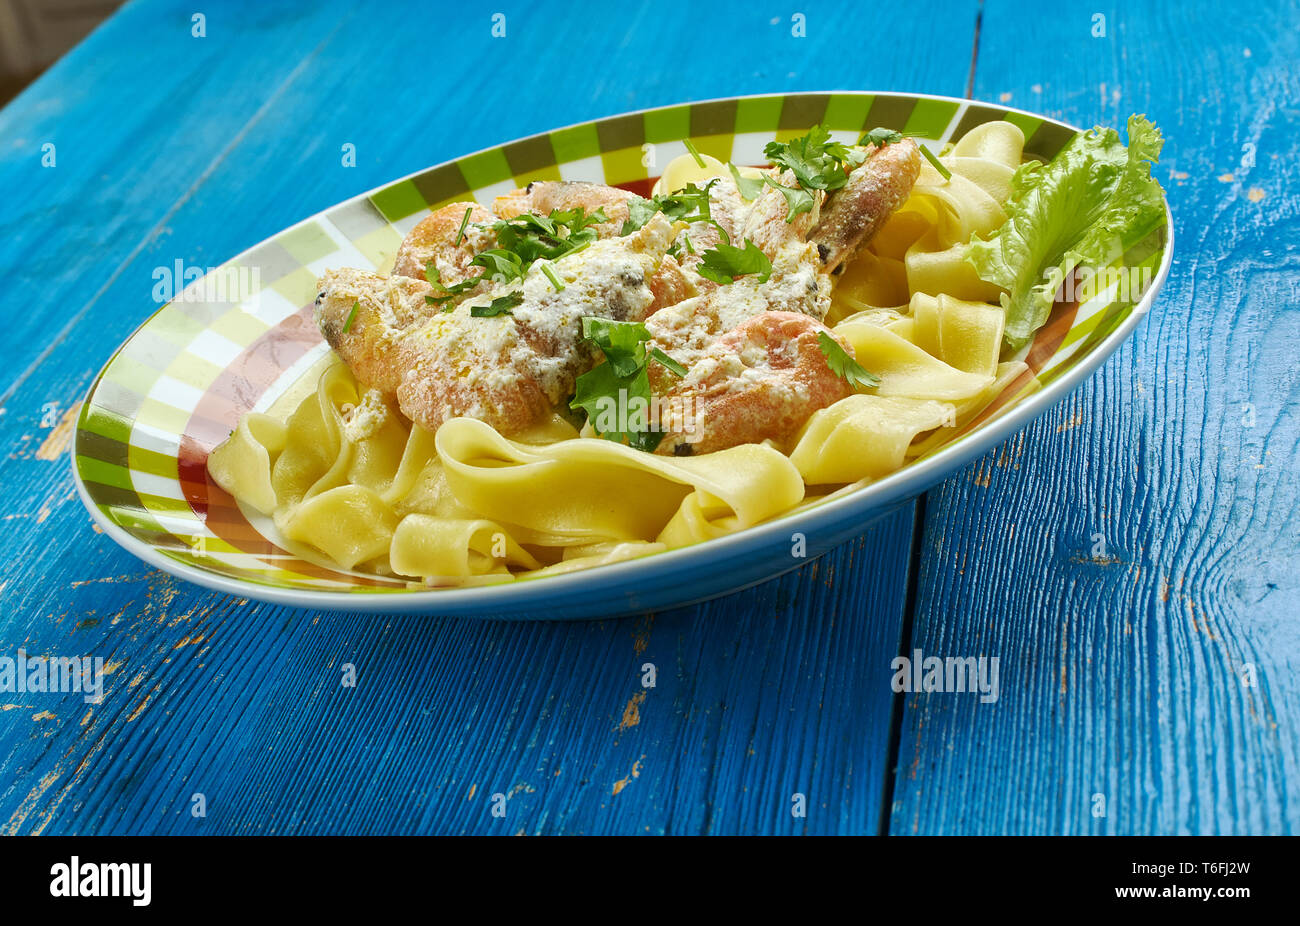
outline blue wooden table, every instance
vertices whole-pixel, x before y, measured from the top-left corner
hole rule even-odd
[[[1300,829],[1300,450],[1300,210],[1295,192],[1300,135],[1300,18],[1293,2],[1245,12],[1224,2],[1049,5],[998,0],[856,7],[811,0],[792,5],[504,3],[206,3],[134,0],[0,113],[0,253],[7,336],[0,341],[1,654],[103,656],[108,674],[101,704],[76,694],[0,693],[0,831],[8,833],[1288,833]],[[78,403],[106,356],[152,309],[153,269],[178,261],[211,267],[295,221],[397,176],[511,138],[631,109],[741,93],[830,89],[915,90],[1006,103],[1090,126],[1147,112],[1168,138],[1156,175],[1170,194],[1179,245],[1170,279],[1151,315],[1097,376],[1032,428],[843,548],[783,578],[705,605],[621,620],[566,624],[365,617],[267,606],[206,592],[144,566],[94,529],[72,486],[67,446]],[[1000,696],[894,693],[892,659],[914,653],[998,657]],[[656,666],[657,685],[642,687],[644,665]]]

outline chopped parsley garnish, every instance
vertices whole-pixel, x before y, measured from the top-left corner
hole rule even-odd
[[[867,145],[882,146],[899,142],[905,137],[913,137],[897,131],[878,127],[865,133],[859,140],[859,145]],[[951,173],[925,145],[917,145],[922,154],[946,180],[951,179]]]
[[[766,283],[772,272],[772,266],[768,257],[750,239],[746,239],[743,248],[721,243],[715,248],[704,252],[701,262],[696,271],[702,276],[720,284],[731,284],[736,277],[752,274],[759,274],[758,283]]]
[[[476,255],[472,261],[472,265],[483,267],[486,272],[476,280],[486,277],[497,283],[507,283],[524,277],[525,269],[522,258],[515,252],[501,248],[485,250]]]
[[[458,232],[455,241],[455,245],[459,246],[463,240],[466,227],[473,207],[469,205],[466,209],[459,226]]]
[[[472,306],[470,313],[472,317],[481,318],[512,314],[510,310],[522,304],[524,300],[523,294],[519,292],[514,292],[495,298],[488,306]]]
[[[717,227],[724,241],[730,242],[729,236],[725,229],[712,218],[710,208],[710,189],[719,178],[712,178],[702,188],[692,183],[681,190],[668,194],[660,194],[648,200],[637,196],[629,202],[629,217],[624,223],[620,231],[620,235],[627,235],[642,228],[657,212],[662,212],[670,222],[683,221],[688,223],[705,222]]]
[[[869,145],[876,146],[882,146],[899,142],[905,137],[902,132],[881,127],[877,127],[863,134],[857,143],[861,146]]]
[[[816,125],[806,135],[783,143],[774,141],[765,145],[764,154],[776,165],[789,169],[802,189],[830,191],[844,186],[848,178],[848,172],[863,162],[866,155],[830,138],[829,132],[824,126]]]
[[[359,309],[359,300],[354,302],[348,315],[342,330],[344,334],[349,332],[355,319],[355,317]]]
[[[443,283],[439,271],[433,261],[426,263],[425,272],[426,280],[433,286],[435,294],[425,294],[426,302],[432,305],[444,305],[444,311],[451,311],[455,308],[451,303],[458,296],[463,294],[478,284],[482,277],[470,278],[449,286]]]
[[[594,225],[609,221],[601,208],[589,214],[581,207],[568,210],[552,210],[548,217],[527,212],[513,219],[498,221],[493,227],[502,251],[510,252],[518,256],[521,269],[524,273],[537,259],[555,260],[595,241],[598,237]]]
[[[523,279],[534,262],[541,260],[550,262],[585,249],[598,238],[594,225],[609,221],[601,208],[589,214],[580,206],[570,210],[554,210],[547,216],[525,213],[512,219],[499,221],[492,226],[500,246],[480,252],[472,259],[471,265],[483,268],[482,274],[451,285],[443,284],[437,268],[431,260],[426,266],[426,278],[435,291],[424,297],[429,304],[442,306],[447,313],[455,309],[454,300],[485,280],[501,285]],[[491,317],[509,313],[508,309],[523,303],[522,293],[514,293],[495,299],[491,305],[471,307],[472,317]],[[557,291],[564,289],[548,263],[541,268]],[[462,238],[472,207],[468,207],[457,236],[457,245]]]
[[[683,143],[686,149],[700,168],[707,168],[707,164],[703,159],[695,145],[688,139],[684,139]]]
[[[855,388],[867,388],[879,385],[880,379],[865,369],[832,337],[823,330],[818,336],[819,348],[824,355],[831,370]]]
[[[769,175],[765,175],[764,180],[766,184],[779,191],[786,198],[787,208],[787,215],[786,222],[791,223],[798,214],[811,212],[814,205],[814,199],[812,194],[802,189],[787,187],[778,183]]]
[[[757,177],[744,177],[739,171],[735,164],[727,164],[739,192],[743,199],[750,202],[759,196],[765,184],[765,175]]]
[[[584,410],[600,437],[622,443],[647,452],[653,451],[662,440],[662,432],[652,429],[648,416],[651,394],[647,369],[651,360],[660,363],[676,375],[686,375],[685,367],[657,348],[647,351],[646,342],[652,338],[645,325],[639,322],[623,322],[589,316],[582,319],[582,337],[599,347],[606,360],[578,377],[570,407]],[[616,421],[628,429],[599,431],[599,423],[611,413],[626,420]]]
[[[620,231],[620,235],[627,235],[643,227],[659,209],[657,199],[647,199],[637,196],[629,201],[629,217],[624,223]]]

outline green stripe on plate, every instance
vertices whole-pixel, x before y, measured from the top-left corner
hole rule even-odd
[[[1020,128],[1026,139],[1031,138],[1043,123],[1042,119],[1016,112],[1007,112],[1003,114],[1002,119]]]
[[[814,94],[802,94],[786,97],[782,108],[779,124],[779,129],[796,131],[801,134],[805,133],[812,127],[824,122],[830,98],[826,95]]]
[[[867,128],[881,127],[895,130],[904,130],[915,106],[915,101],[904,97],[882,95],[875,98],[868,114],[867,121]]]
[[[549,136],[557,164],[563,164],[596,156],[600,153],[601,148],[597,131],[594,125],[589,124],[550,132]]]
[[[103,461],[116,466],[129,467],[129,443],[104,436],[85,428],[84,420],[78,431],[76,449],[77,454],[85,457]],[[176,472],[174,464],[172,474]]]
[[[370,197],[372,203],[388,221],[396,221],[428,208],[428,203],[412,181],[408,179],[392,185],[377,192]]]
[[[472,155],[458,161],[457,165],[470,189],[476,190],[497,183],[511,179],[513,172],[503,152],[498,148]]]
[[[837,94],[830,97],[824,116],[824,123],[828,129],[848,131],[860,133],[869,128],[866,124],[874,97],[866,95],[857,95]]]
[[[691,110],[689,106],[680,106],[666,109],[652,110],[645,113],[644,120],[644,137],[646,142],[653,144],[679,140],[689,137],[691,126]]]
[[[120,489],[131,493],[132,500],[138,498],[131,481],[129,468],[121,466],[102,460],[77,454],[77,469],[85,482]]]
[[[174,479],[178,479],[178,462],[176,458],[170,455],[151,450],[133,444],[129,446],[128,465],[132,470],[153,475]]]
[[[779,123],[783,105],[783,97],[765,97],[738,99],[734,127],[735,133],[759,133],[776,131]]]
[[[125,445],[129,442],[132,423],[121,416],[115,414],[92,402],[84,405],[78,430],[85,430]]]

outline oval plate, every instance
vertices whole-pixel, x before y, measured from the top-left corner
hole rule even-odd
[[[1024,130],[1027,154],[1049,159],[1080,130],[1043,116],[951,98],[914,94],[842,92],[730,98],[641,111],[555,130],[488,149],[401,179],[311,217],[236,257],[156,312],[115,352],[93,383],[78,420],[73,459],[76,486],[91,515],[109,536],[143,561],[189,581],[230,594],[307,608],[539,619],[611,616],[691,603],[744,588],[789,571],[862,532],[871,522],[950,475],[1065,398],[1119,346],[1149,308],[1169,271],[1172,252],[1171,221],[1140,261],[1155,277],[1139,303],[1110,302],[1104,294],[1082,305],[1058,304],[1025,358],[1041,388],[1026,374],[948,444],[884,479],[790,515],[699,545],[569,574],[466,588],[428,589],[337,568],[301,549],[291,551],[266,518],[250,517],[206,475],[206,457],[247,411],[266,409],[329,351],[311,319],[317,275],[329,267],[388,270],[404,234],[431,209],[459,199],[483,202],[535,179],[585,180],[620,185],[646,195],[653,179],[642,159],[662,165],[683,152],[685,136],[702,152],[743,164],[764,164],[763,145],[796,136],[820,121],[846,142],[875,125],[900,130],[939,145],[984,122],[1005,118]],[[790,556],[792,533],[804,534],[808,557]]]

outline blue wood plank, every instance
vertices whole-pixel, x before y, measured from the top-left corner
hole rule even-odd
[[[189,39],[189,7],[139,0],[117,15],[0,115],[3,137],[26,140],[0,156],[0,190],[29,205],[0,241],[0,262],[24,304],[1,364],[0,434],[11,449],[0,465],[5,506],[0,654],[100,655],[112,670],[103,704],[85,705],[76,695],[8,696],[0,713],[0,831],[25,833],[442,832],[875,832],[886,779],[892,694],[868,673],[898,650],[912,537],[910,505],[825,559],[776,581],[714,603],[635,620],[569,625],[366,618],[274,608],[212,595],[145,568],[93,530],[73,493],[65,450],[70,411],[107,353],[148,313],[152,271],[177,259],[211,266],[293,222],[352,194],[445,158],[549,127],[634,108],[743,92],[840,88],[918,89],[960,94],[968,71],[975,4],[952,3],[944,14],[954,25],[935,38],[902,9],[874,13],[871,56],[832,4],[803,4],[807,38],[791,36],[791,14],[755,13],[742,3],[715,8],[728,38],[704,49],[682,40],[691,6],[676,1],[628,10],[554,3],[508,9],[507,39],[492,40],[487,10],[460,4],[432,15],[414,3],[355,11],[348,5],[224,4],[208,14],[206,39]],[[564,71],[555,48],[591,48],[601,64],[587,83]],[[59,132],[59,166],[40,174],[38,140]],[[343,662],[358,667],[358,687],[340,685]],[[439,53],[396,54],[427,37]],[[509,795],[504,819],[490,815],[491,796]],[[644,663],[658,667],[656,688],[639,685]],[[807,795],[807,818],[790,815],[794,793]],[[357,167],[341,166],[343,143],[357,145]],[[207,817],[190,815],[193,794],[206,795]]]
[[[1300,640],[1294,617],[1300,602],[1297,496],[1300,305],[1295,286],[1300,250],[1296,182],[1300,87],[1300,19],[1294,4],[1269,5],[1238,16],[1219,3],[1132,4],[1106,11],[1105,37],[1094,37],[1092,8],[1066,10],[992,0],[985,6],[975,85],[977,98],[1040,110],[1080,124],[1120,124],[1130,111],[1145,112],[1162,125],[1167,141],[1157,175],[1170,195],[1178,241],[1174,270],[1154,310],[1132,340],[1068,403],[928,499],[913,646],[928,655],[988,655],[1001,659],[1001,698],[993,704],[954,694],[914,694],[907,699],[891,828],[896,833],[1291,833],[1300,830]]]

